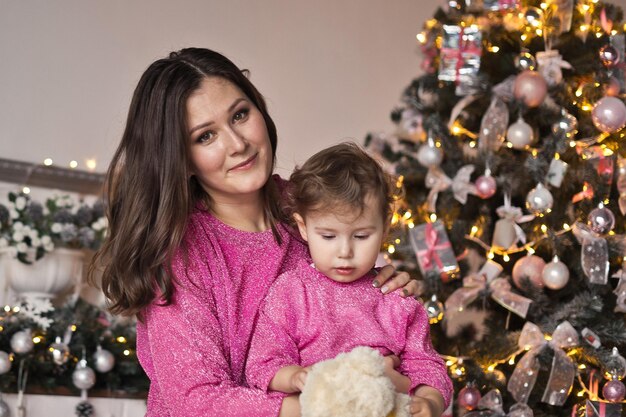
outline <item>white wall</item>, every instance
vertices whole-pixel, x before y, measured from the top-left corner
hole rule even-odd
[[[351,138],[361,142],[367,131],[390,130],[389,113],[398,101],[402,90],[419,72],[420,57],[416,47],[415,35],[441,2],[437,0],[262,0],[116,0],[96,1],[74,0],[0,0],[0,157],[37,162],[49,157],[63,166],[76,159],[84,170],[87,158],[97,159],[97,171],[105,171],[122,131],[131,94],[141,73],[153,61],[173,50],[188,46],[204,46],[223,52],[239,65],[252,70],[252,80],[266,97],[279,130],[279,173],[288,174],[296,162],[301,162],[314,152],[342,139]]]

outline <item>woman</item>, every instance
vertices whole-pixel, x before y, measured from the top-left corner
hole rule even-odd
[[[246,385],[243,372],[254,321],[260,303],[273,279],[306,255],[305,246],[283,222],[284,218],[280,205],[281,180],[272,176],[277,141],[276,128],[266,109],[263,98],[241,70],[224,56],[206,49],[188,48],[153,63],[142,76],[133,96],[124,135],[111,163],[107,177],[109,238],[95,259],[103,268],[102,287],[114,314],[137,315],[137,355],[151,381],[147,416],[298,416],[299,409],[296,397],[269,396]],[[403,285],[406,295],[416,291],[404,272],[385,284],[394,272],[389,266],[376,278],[384,293]]]

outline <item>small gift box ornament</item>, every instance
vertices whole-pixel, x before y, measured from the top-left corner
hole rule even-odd
[[[443,25],[443,39],[440,54],[440,64],[438,76],[438,80],[455,82],[457,86],[455,94],[463,96],[471,94],[479,85],[478,75],[480,67],[482,51],[482,34],[479,28],[474,25],[464,27],[456,25]]]
[[[418,225],[408,231],[411,244],[416,256],[421,273],[425,276],[430,273],[438,273],[444,282],[457,277],[460,269],[446,231],[444,224],[438,220],[433,223],[429,222]]]

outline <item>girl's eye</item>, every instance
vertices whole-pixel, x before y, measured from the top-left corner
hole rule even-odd
[[[214,138],[215,136],[214,132],[210,131],[207,131],[203,133],[196,139],[197,142],[202,144],[211,142]]]
[[[246,118],[249,113],[249,109],[245,108],[239,110],[234,114],[233,119],[235,121],[240,121]]]
[[[355,239],[362,240],[366,240],[371,235],[365,234],[361,234],[363,235],[355,235]]]
[[[334,239],[335,236],[333,235],[321,235],[324,240],[330,240]]]

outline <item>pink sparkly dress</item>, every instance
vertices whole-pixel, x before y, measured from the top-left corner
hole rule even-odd
[[[253,417],[278,416],[283,395],[269,394],[245,384],[244,367],[249,348],[254,321],[260,304],[272,282],[283,272],[294,267],[294,262],[307,256],[305,245],[280,224],[279,231],[283,239],[282,246],[276,243],[271,230],[257,233],[241,231],[224,224],[207,212],[197,210],[191,216],[185,240],[189,252],[186,258],[180,250],[173,262],[173,272],[177,278],[176,291],[171,305],[163,306],[155,302],[144,311],[144,322],[137,325],[137,353],[141,364],[151,381],[146,417],[189,417],[230,416]]]
[[[402,298],[396,292],[386,295],[372,289],[373,272],[351,283],[335,282],[318,271],[304,259],[298,262],[297,269],[286,272],[275,281],[261,307],[247,363],[246,376],[250,385],[267,390],[270,381],[279,369],[288,365],[308,366],[359,346],[368,346],[379,350],[383,355],[396,354],[401,360],[400,372],[411,379],[411,393],[418,385],[428,385],[440,391],[447,405],[450,399],[452,386],[444,363],[432,346],[429,334],[429,322],[423,306],[413,298]]]

